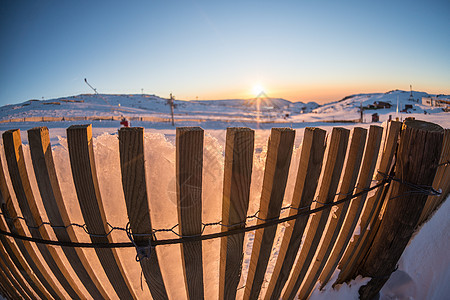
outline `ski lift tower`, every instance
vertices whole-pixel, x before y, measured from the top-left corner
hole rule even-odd
[[[412,89],[412,85],[410,85],[410,95],[408,100],[411,101],[415,101],[414,97],[413,96]]]
[[[362,100],[360,103],[360,110],[359,108],[360,116],[360,123],[364,123],[364,110],[362,104]]]
[[[170,106],[171,110],[171,116],[172,126],[174,126],[174,109],[176,106],[174,103],[175,97],[171,94],[173,93],[170,93],[170,97],[171,98],[167,99],[167,104]]]

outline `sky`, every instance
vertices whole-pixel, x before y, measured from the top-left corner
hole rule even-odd
[[[150,94],[166,97],[172,92],[178,100],[207,99],[254,98],[256,92],[262,90],[269,96],[304,102],[313,101],[321,103],[338,100],[347,95],[358,93],[385,92],[395,89],[409,90],[411,84],[414,90],[437,94],[450,94],[450,1],[364,1],[301,1],[244,1],[159,0],[136,1],[0,0],[0,105],[17,103],[32,99],[48,99],[94,92],[84,83],[84,78],[101,93]]]

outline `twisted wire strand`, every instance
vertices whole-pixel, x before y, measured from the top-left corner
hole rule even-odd
[[[27,241],[63,247],[104,248],[120,248],[135,247],[137,252],[136,258],[137,262],[149,257],[152,251],[156,246],[182,243],[212,239],[251,231],[271,226],[273,226],[324,210],[361,196],[392,181],[396,181],[409,187],[411,190],[403,194],[389,199],[394,199],[409,194],[421,194],[437,196],[441,194],[441,190],[436,190],[430,186],[418,185],[406,182],[393,176],[378,172],[383,178],[380,180],[376,180],[378,183],[368,188],[354,188],[360,192],[338,193],[334,196],[347,196],[339,201],[324,203],[320,202],[315,199],[312,201],[322,205],[313,209],[312,210],[310,205],[302,207],[294,207],[290,205],[281,208],[280,213],[288,209],[296,210],[298,213],[283,218],[275,217],[277,218],[266,219],[259,217],[259,210],[253,214],[246,217],[244,221],[232,224],[225,224],[221,221],[206,223],[202,223],[201,234],[187,236],[179,234],[176,229],[180,224],[176,224],[170,228],[153,229],[151,233],[141,234],[133,233],[129,221],[125,228],[113,226],[108,222],[109,231],[105,234],[98,234],[89,232],[86,224],[82,224],[72,223],[66,226],[57,226],[53,225],[48,222],[43,222],[38,226],[27,226],[31,229],[38,229],[44,226],[49,226],[54,229],[66,229],[72,226],[80,228],[87,234],[92,237],[107,237],[114,231],[121,231],[125,232],[130,242],[95,243],[69,242],[41,239],[24,236],[6,231],[0,230],[0,234]],[[219,226],[233,229],[220,232],[208,234],[203,234],[207,227],[213,226]],[[157,240],[156,233],[169,232],[175,235],[178,238]],[[11,221],[22,220],[27,222],[26,218],[19,216],[12,218],[4,213],[0,212],[6,221]],[[259,224],[245,227],[248,221],[255,219],[263,222]],[[145,241],[136,242],[134,237],[143,237]]]

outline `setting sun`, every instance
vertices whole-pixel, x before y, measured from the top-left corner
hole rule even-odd
[[[252,90],[252,94],[255,96],[259,96],[261,93],[265,93],[265,90],[263,86],[259,84],[258,84],[254,86],[253,86]]]

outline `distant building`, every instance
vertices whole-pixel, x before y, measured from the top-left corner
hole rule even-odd
[[[373,115],[372,113],[372,122],[379,122],[379,117],[378,113],[374,113]]]
[[[390,103],[381,101],[375,101],[374,104],[375,108],[381,109],[384,108],[390,108],[393,106]]]
[[[438,107],[446,107],[450,105],[450,100],[449,98],[431,97],[422,97],[422,104],[424,105]]]

